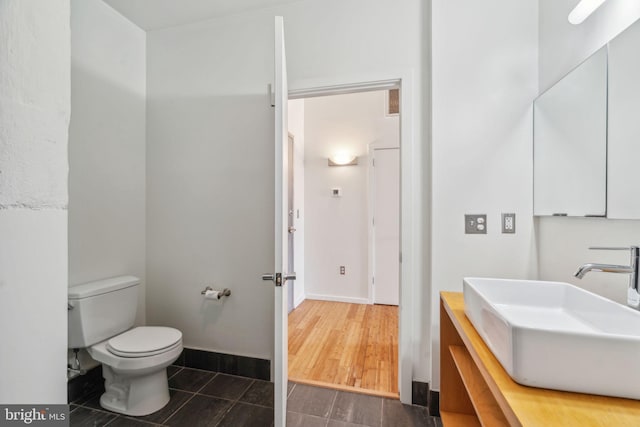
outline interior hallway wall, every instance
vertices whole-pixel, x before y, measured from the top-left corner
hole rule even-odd
[[[145,324],[145,195],[146,33],[100,0],[71,0],[71,102],[72,114],[69,134],[69,285],[73,286],[95,280],[121,275],[133,275],[141,279],[137,318],[137,324]]]
[[[536,267],[532,214],[532,102],[537,94],[538,26],[538,0],[491,0],[480,2],[469,0],[433,0],[432,17],[433,44],[432,69],[432,158],[433,172],[432,227],[432,282],[433,388],[439,390],[439,291],[462,291],[462,281],[465,276],[536,278]],[[487,214],[487,235],[464,235],[464,214],[483,214]],[[516,213],[516,234],[500,234],[500,215],[504,212]]]
[[[627,275],[603,274],[588,274],[581,280],[574,278],[573,274],[580,265],[590,262],[625,264],[629,261],[627,252],[595,251],[587,250],[591,246],[624,246],[637,245],[640,241],[640,220],[613,220],[601,218],[570,218],[539,217],[535,219],[539,254],[539,273],[541,279],[569,282],[626,305],[628,279]],[[540,54],[539,71],[540,91],[546,90],[572,69],[621,32],[640,17],[640,2],[621,0],[608,0],[579,26],[572,25],[565,19],[576,2],[559,2],[552,0],[540,0]]]
[[[67,311],[66,307],[68,271],[67,266],[67,145],[70,110],[70,32],[69,28],[70,8],[68,0],[3,0],[0,4],[0,133],[0,260],[0,379],[0,401],[4,404],[66,404]]]
[[[421,123],[423,50],[429,41],[421,38],[425,3],[418,0],[382,0],[374,2],[363,0],[304,0],[280,6],[147,33],[147,189],[147,313],[149,322],[174,326],[183,331],[185,346],[270,359],[273,354],[273,287],[259,280],[262,273],[273,271],[273,111],[269,105],[268,83],[273,82],[273,15],[284,15],[290,89],[324,86],[332,84],[380,80],[381,76],[413,75],[414,122],[411,133],[418,146],[414,160],[417,177],[427,165]],[[425,243],[418,239],[413,252],[418,268],[412,298],[420,306],[410,326],[415,378],[429,381],[429,333],[422,328],[429,309],[428,275],[423,272]],[[414,197],[415,234],[421,236],[428,220],[422,208],[428,197],[422,179],[411,190]],[[202,300],[199,292],[207,285],[230,288],[233,293],[225,302],[216,306]]]
[[[368,261],[369,186],[368,181],[369,162],[368,144],[384,144],[390,147],[399,147],[399,116],[385,116],[386,90],[342,95],[311,98],[305,100],[305,174],[306,192],[305,203],[307,234],[305,253],[306,281],[307,298],[369,304]],[[328,157],[337,152],[346,152],[359,156],[358,165],[341,167],[328,167]],[[342,197],[332,197],[331,188],[341,188]],[[346,275],[340,275],[340,266],[345,266]]]

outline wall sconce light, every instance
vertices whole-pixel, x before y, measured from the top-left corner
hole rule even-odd
[[[571,24],[575,25],[579,25],[607,0],[581,0],[570,13],[568,16],[568,20]]]
[[[328,166],[349,166],[358,164],[358,157],[354,155],[346,153],[336,153],[331,155],[328,159]]]

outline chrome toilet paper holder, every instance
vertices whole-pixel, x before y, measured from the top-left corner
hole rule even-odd
[[[218,295],[218,299],[219,299],[224,296],[225,297],[227,297],[231,295],[231,292],[229,288],[224,288]],[[206,295],[207,291],[212,291],[214,290],[212,287],[208,286],[203,290],[201,291],[201,295]]]

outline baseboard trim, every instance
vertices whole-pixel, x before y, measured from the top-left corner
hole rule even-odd
[[[433,416],[440,416],[439,405],[439,392],[429,389],[429,383],[416,381],[412,381],[412,404],[427,407],[430,415]]]
[[[358,304],[369,304],[369,300],[366,298],[347,297],[341,296],[336,296],[316,294],[307,294],[306,299],[326,301],[337,302],[351,303]]]
[[[299,299],[294,300],[294,308],[296,308],[306,299],[305,295],[301,295]]]
[[[198,349],[188,348],[184,348],[182,354],[173,364],[190,368],[199,369],[228,374],[269,381],[270,377],[271,364],[270,360],[244,356],[214,352]]]
[[[426,382],[422,382],[413,380],[412,383],[412,404],[421,406],[428,407],[429,391],[430,393],[429,384]]]
[[[439,417],[440,415],[439,404],[439,392],[437,391],[430,390],[429,393],[429,400],[428,407],[429,413],[431,416],[435,416]]]

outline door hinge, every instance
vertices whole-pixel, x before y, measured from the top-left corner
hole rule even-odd
[[[372,284],[375,284],[375,277],[372,277]]]

